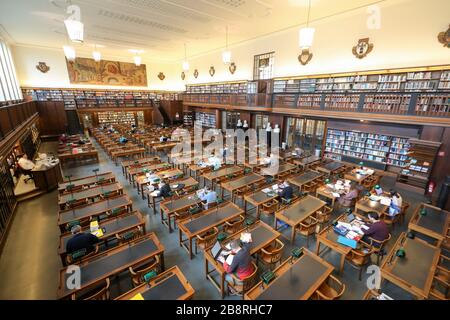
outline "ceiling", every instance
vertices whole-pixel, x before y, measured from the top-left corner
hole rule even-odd
[[[179,62],[184,58],[184,43],[187,44],[188,58],[210,52],[223,50],[225,46],[225,30],[228,25],[230,45],[237,44],[275,32],[307,23],[308,0],[72,0],[71,3],[81,7],[81,19],[85,27],[85,44],[75,46],[78,52],[87,56],[95,44],[103,46],[100,50],[105,56],[119,58],[131,57],[130,49],[144,50],[143,59],[158,61]],[[0,26],[14,44],[54,48],[59,49],[68,42],[63,20],[68,16],[65,9],[70,1],[62,0],[0,0]],[[387,0],[311,0],[311,21],[328,17]]]

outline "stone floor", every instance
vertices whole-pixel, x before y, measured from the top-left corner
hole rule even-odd
[[[0,299],[56,299],[56,294],[58,283],[58,271],[62,266],[57,253],[59,230],[56,223],[57,205],[57,190],[39,197],[23,202],[19,205],[3,251],[0,257]],[[93,175],[92,170],[99,167],[101,172],[112,171],[123,186],[125,191],[133,201],[133,208],[142,212],[146,219],[147,232],[155,232],[165,248],[164,253],[167,268],[177,264],[195,289],[194,299],[220,299],[219,293],[211,283],[205,279],[203,260],[203,254],[199,253],[190,261],[186,251],[179,246],[177,233],[169,234],[168,229],[161,224],[159,215],[154,215],[137,193],[124,178],[120,166],[115,166],[98,145],[100,163],[69,168],[64,168],[64,175],[71,174],[75,177],[80,176]],[[358,271],[346,263],[343,274],[334,273],[347,287],[342,299],[361,299],[366,291],[366,280],[369,275],[363,272],[362,280],[358,281]],[[123,274],[118,279],[113,281],[111,289],[112,298],[132,288],[127,274]],[[425,200],[423,196],[405,191],[398,190],[411,205],[406,221],[410,218],[413,210],[420,202]],[[384,288],[388,294],[397,299],[412,299],[410,295],[392,284],[387,283]],[[331,251],[327,251],[321,256],[338,268],[340,255]],[[284,252],[284,259],[288,257],[292,247],[288,241],[290,229],[285,229],[281,240],[286,244]],[[406,229],[406,225],[398,226],[393,231],[393,237],[387,249],[394,244],[399,234]],[[395,183],[393,178],[384,177],[381,182],[383,189],[390,189]],[[49,142],[42,145],[46,152],[56,149],[56,143]],[[301,247],[306,246],[306,241],[298,236],[294,245]],[[273,217],[263,217],[264,221],[273,226]],[[309,242],[309,249],[315,252],[315,240]],[[226,299],[238,299],[238,297],[226,297]],[[338,212],[333,213],[337,216]]]

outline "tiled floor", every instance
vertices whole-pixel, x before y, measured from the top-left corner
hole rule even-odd
[[[53,191],[37,198],[21,203],[18,208],[0,260],[0,299],[55,299],[58,282],[58,270],[62,267],[57,251],[59,232],[56,224],[57,202],[57,192]],[[203,254],[199,253],[193,260],[189,260],[187,252],[179,246],[177,233],[169,234],[168,229],[161,224],[159,215],[155,215],[148,209],[147,204],[128,183],[124,178],[120,166],[116,166],[110,161],[105,153],[99,148],[100,164],[96,164],[64,169],[64,175],[71,174],[75,176],[82,176],[91,175],[93,169],[100,168],[100,172],[113,171],[133,202],[133,208],[141,211],[146,218],[146,224],[148,232],[155,232],[165,247],[165,254],[166,267],[178,265],[196,291],[193,299],[220,299],[219,293],[210,282],[205,279],[203,260]],[[367,289],[365,279],[370,275],[363,273],[362,281],[358,281],[358,272],[346,263],[343,275],[337,275],[339,279],[345,283],[346,289],[343,299],[361,299]],[[117,296],[119,292],[124,292],[132,287],[128,277],[125,273],[112,286],[112,297]],[[389,294],[395,298],[404,299],[411,299],[410,295],[391,284],[387,284],[385,288]],[[424,201],[423,196],[400,190],[405,201],[411,202],[411,208],[415,208],[420,201]],[[324,258],[335,266],[339,265],[339,254],[329,251],[323,254]],[[282,231],[285,237],[281,240],[286,244],[284,252],[285,258],[289,255],[292,247],[289,242],[289,228]],[[400,232],[405,231],[406,224],[393,230],[393,237],[387,249],[394,243]],[[383,188],[388,189],[394,185],[394,178],[383,178],[381,184]],[[56,143],[44,143],[43,147],[47,151],[56,149]],[[298,236],[294,246],[306,246],[306,241]],[[310,251],[315,251],[315,241],[310,241],[309,247]],[[274,218],[262,218],[272,226]],[[409,209],[407,220],[411,217],[413,209]],[[225,299],[237,299],[237,297],[228,297]]]

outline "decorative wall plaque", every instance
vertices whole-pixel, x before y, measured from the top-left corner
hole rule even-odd
[[[47,63],[43,62],[38,62],[38,66],[37,64],[36,67],[40,72],[45,73],[49,71],[50,69],[50,67],[45,64]]]
[[[449,27],[445,32],[440,32],[438,35],[438,40],[442,45],[443,43],[444,47],[450,48],[450,24]]]
[[[198,78],[199,74],[198,69],[195,69],[194,73],[194,77],[197,78]]]
[[[369,43],[369,38],[365,38],[363,39],[359,39],[357,45],[353,47],[352,52],[357,58],[361,59],[367,56],[373,49],[374,45],[371,43]]]
[[[299,62],[303,65],[304,65],[308,64],[311,60],[313,56],[313,54],[308,50],[310,49],[303,49],[301,53],[298,57]]]
[[[229,67],[229,70],[231,74],[234,74],[237,68],[236,64],[233,62],[232,62]]]
[[[184,80],[185,80],[186,76],[185,72],[183,71],[181,74],[181,79]]]
[[[209,70],[209,73],[212,78],[215,74],[215,70],[214,66],[211,66]]]
[[[162,82],[165,78],[165,76],[163,72],[160,72],[158,75],[158,77]]]

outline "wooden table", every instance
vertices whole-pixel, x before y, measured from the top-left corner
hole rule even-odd
[[[294,177],[288,178],[288,182],[296,186],[301,190],[303,185],[316,180],[322,177],[324,175],[323,174],[316,171],[310,170]]]
[[[365,174],[365,175],[357,173],[354,169],[350,173],[346,173],[344,176],[344,180],[345,179],[357,182],[358,184],[362,184],[363,181],[374,174],[375,173],[369,174]]]
[[[77,220],[88,221],[92,217],[99,217],[114,209],[118,208],[127,207],[128,211],[132,211],[132,202],[127,195],[122,195],[117,197],[108,199],[70,210],[59,211],[58,216],[58,225],[63,233],[64,232],[66,224]]]
[[[88,200],[93,200],[108,192],[119,192],[119,194],[123,194],[123,188],[120,183],[116,182],[112,183],[99,186],[90,188],[77,191],[76,192],[59,195],[58,203],[60,208],[60,210],[64,210],[70,201],[75,200],[87,199]]]
[[[179,228],[179,244],[188,251],[191,259],[193,258],[192,243],[193,238],[213,228],[223,224],[227,221],[230,221],[236,218],[244,212],[241,208],[231,202],[227,202],[220,206],[202,212],[192,219],[187,219],[180,222],[178,226]],[[186,235],[186,239],[183,239],[183,234]],[[188,248],[185,243],[185,242],[188,242]]]
[[[113,248],[93,257],[87,259],[79,264],[81,277],[79,289],[75,289],[68,288],[67,284],[72,284],[69,277],[73,276],[73,271],[69,272],[66,268],[61,269],[59,273],[59,284],[57,294],[59,299],[71,297],[70,295],[86,288],[90,285],[97,283],[111,276],[117,275],[131,267],[143,263],[152,259],[156,256],[160,256],[161,266],[164,271],[164,248],[154,233],[150,233],[144,236]]]
[[[69,160],[75,160],[87,158],[92,158],[96,160],[96,162],[99,162],[98,154],[97,150],[85,150],[87,151],[83,151],[76,153],[69,152],[65,153],[60,153],[59,152],[58,157],[62,165]]]
[[[99,228],[104,228],[103,236],[99,237],[99,241],[108,242],[108,240],[115,239],[115,235],[135,229],[140,228],[145,235],[145,221],[141,213],[137,211],[128,214],[117,217],[109,218],[104,220],[99,223]],[[60,235],[58,251],[60,257],[63,265],[66,265],[66,248],[67,242],[74,236],[69,232]],[[82,228],[82,232],[89,233],[90,231],[90,226],[86,226]]]
[[[375,201],[371,200],[367,197],[365,197],[356,202],[355,209],[355,214],[356,214],[364,218],[367,218],[367,214],[370,212],[376,212],[381,216],[388,208],[388,206],[384,205],[379,201]],[[363,214],[360,213],[362,212]]]
[[[407,238],[405,233],[402,233],[381,267],[381,275],[383,279],[391,282],[420,299],[424,299],[428,298],[436,268],[439,260],[440,249],[427,243],[424,241],[416,238],[412,239]],[[396,253],[400,246],[404,248],[406,255],[404,258],[397,257]]]
[[[160,204],[160,210],[161,222],[169,228],[170,233],[173,231],[172,226],[172,218],[176,212],[190,208],[192,206],[200,204],[203,201],[194,193],[182,197],[178,199],[174,200],[169,200],[165,201]]]
[[[312,155],[313,156],[304,157],[300,159],[297,159],[293,160],[293,163],[299,166],[304,170],[308,168],[312,165],[320,163],[320,162],[322,159],[323,158],[319,157]]]
[[[277,192],[273,192],[270,194],[266,193],[261,190],[264,190],[262,189],[260,190],[255,192],[244,196],[244,210],[246,214],[247,212],[247,203],[249,203],[256,207],[256,215],[259,220],[260,217],[260,206],[279,197],[278,193]],[[277,184],[274,184],[269,186],[263,189],[268,189],[271,188],[273,191],[272,186]]]
[[[94,185],[100,181],[105,182],[115,182],[115,175],[111,172],[107,172],[105,173],[99,174],[96,176],[91,176],[79,178],[73,180],[72,179],[70,183],[68,182],[62,183],[58,185],[58,189],[60,193],[67,191],[67,186],[72,185],[75,187],[82,187]]]
[[[408,228],[413,231],[424,235],[436,240],[436,244],[439,248],[445,239],[446,239],[449,227],[450,221],[450,213],[437,207],[423,203],[418,206],[413,214],[409,223]],[[426,215],[422,216],[420,213],[422,209],[426,209]]]
[[[276,276],[274,280],[267,285],[263,285],[262,280],[257,284],[244,295],[245,300],[309,300],[314,293],[328,278],[334,269],[332,265],[312,253],[303,247],[303,255],[298,259],[289,258],[273,271]]]
[[[276,231],[271,227],[262,221],[258,221],[248,228],[241,230],[230,236],[221,243],[222,247],[225,247],[231,240],[239,239],[242,232],[249,232],[252,236],[252,242],[250,250],[250,254],[253,255],[257,254],[260,250],[270,244],[276,239],[280,237],[280,233]],[[222,263],[214,259],[211,250],[207,250],[204,255],[205,271],[206,276],[219,291],[221,293],[221,297],[224,298],[225,294],[225,279],[226,273]],[[216,271],[220,277],[220,281],[218,284],[212,275]],[[213,269],[209,270],[210,265]]]
[[[156,156],[152,157],[146,157],[135,160],[127,160],[122,162],[122,170],[123,174],[127,179],[128,177],[128,172],[132,167],[145,165],[150,164],[161,161],[160,160],[160,158]]]
[[[316,244],[316,255],[321,256],[320,246],[322,245],[334,251],[335,251],[341,255],[339,273],[343,272],[345,261],[346,256],[351,252],[352,248],[348,246],[345,246],[337,242],[339,236],[333,229],[333,225],[329,225],[319,233],[317,234],[316,239],[317,237]],[[335,220],[338,221],[348,222],[347,218],[348,216],[347,214],[343,214]]]
[[[326,185],[323,185],[316,189],[316,197],[319,198],[319,196],[322,196],[326,198],[331,200],[331,206],[334,207],[335,202],[338,197],[334,196],[333,193],[334,191],[329,189]]]
[[[206,181],[210,181],[211,185],[211,186],[214,190],[214,186],[217,181],[218,180],[229,175],[241,174],[245,171],[242,167],[236,166],[230,166],[232,167],[227,167],[214,171],[212,171],[202,174],[202,176],[205,180],[205,184],[206,186]]]
[[[146,165],[128,170],[129,181],[133,186],[134,188],[135,184],[135,176],[141,175],[145,175],[146,171],[154,171],[158,172],[158,171],[171,169],[173,167],[168,163],[159,163],[155,164],[152,164]]]
[[[195,164],[190,164],[188,167],[191,176],[193,176],[196,180],[200,180],[198,178],[205,173],[211,171],[211,166],[202,166]]]
[[[288,163],[283,163],[285,164],[279,164],[278,167],[277,171],[275,166],[273,169],[272,167],[264,168],[261,169],[260,174],[266,176],[276,177],[279,175],[286,173],[290,173],[297,168],[295,165]]]
[[[144,300],[190,300],[196,292],[178,267],[177,265],[168,269],[151,280],[147,283],[144,283],[122,295],[116,298],[115,300],[130,300],[138,294]]]
[[[329,176],[329,175],[333,175],[336,173],[342,172],[346,168],[345,164],[342,163],[337,161],[333,161],[319,166],[316,168],[316,170],[324,173]]]
[[[138,194],[141,194],[143,200],[145,200],[144,187],[144,186],[149,184],[151,180],[150,180],[144,175],[135,178],[137,189]],[[183,172],[178,169],[169,169],[171,170],[160,171],[156,173],[160,180],[165,179],[170,179],[174,177],[179,175],[183,175]]]
[[[224,190],[230,191],[232,203],[233,201],[234,203],[234,192],[237,190],[246,186],[250,186],[254,185],[254,184],[265,180],[265,178],[264,177],[260,175],[255,173],[252,173],[231,181],[222,182],[221,185],[222,190],[221,191],[221,196],[223,199]]]
[[[117,165],[117,160],[122,157],[136,156],[135,155],[142,157],[141,158],[145,156],[145,149],[143,148],[131,148],[133,149],[124,150],[120,150],[111,152],[111,157],[115,164]]]
[[[309,195],[295,202],[291,205],[286,208],[279,211],[275,213],[275,217],[274,226],[277,231],[277,221],[283,221],[291,227],[291,242],[294,242],[296,233],[296,229],[299,224],[319,210],[321,210],[326,204],[325,202],[319,199]]]

